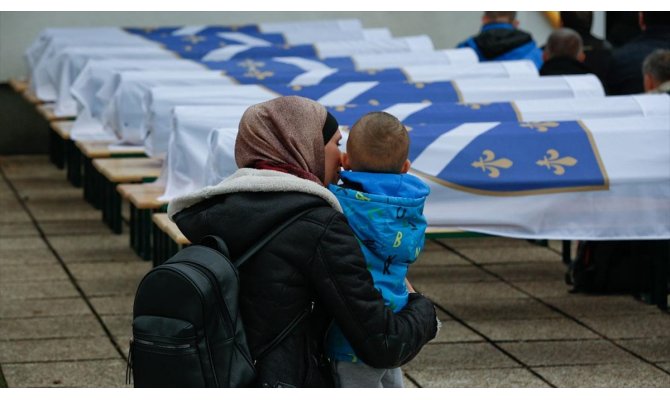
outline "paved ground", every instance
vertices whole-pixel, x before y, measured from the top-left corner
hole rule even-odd
[[[518,240],[495,238],[432,240],[409,275],[413,284],[435,302],[444,324],[438,338],[426,346],[417,358],[404,367],[407,386],[434,387],[670,387],[670,315],[627,296],[591,296],[570,294],[564,282],[558,243],[551,242],[549,249]],[[124,387],[133,298],[138,281],[151,266],[133,254],[127,234],[114,235],[102,224],[100,213],[82,200],[82,191],[69,185],[63,172],[48,163],[46,156],[0,157],[0,386],[19,387]]]

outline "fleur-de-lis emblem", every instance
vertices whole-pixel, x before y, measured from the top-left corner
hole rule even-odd
[[[484,158],[480,157],[479,161],[474,161],[471,165],[476,168],[481,168],[485,173],[488,169],[488,176],[492,178],[497,178],[500,176],[500,172],[499,168],[503,168],[506,169],[510,168],[513,164],[511,160],[504,158],[499,159],[495,160],[495,153],[490,150],[484,150],[482,154]]]
[[[188,45],[187,44],[184,48],[184,51],[189,52],[193,51],[192,50],[192,46]]]
[[[429,104],[433,102],[429,99],[424,99],[420,102],[422,103],[427,104]]]
[[[241,67],[249,69],[247,70],[256,69],[265,65],[263,62],[256,62],[252,59],[246,59],[243,61],[237,64]]]
[[[415,83],[414,86],[418,89],[422,89],[427,85],[424,83]]]
[[[368,103],[373,106],[377,106],[381,103],[379,101],[375,99],[370,99]]]
[[[294,85],[290,88],[295,91],[299,91],[302,90],[302,86],[298,85]]]
[[[378,74],[376,73],[380,71],[378,69],[369,68],[371,69],[366,69],[365,72],[370,75],[373,75]]]
[[[525,123],[521,123],[520,126],[523,127],[532,129],[536,129],[539,132],[543,132],[541,133],[547,132],[550,128],[554,128],[559,126],[559,122],[529,122]]]
[[[456,103],[462,106],[467,107],[473,110],[478,110],[485,106],[487,106],[491,104],[489,103]]]
[[[247,72],[243,75],[247,77],[252,77],[260,80],[264,80],[265,78],[273,76],[275,72],[269,71],[261,71],[259,68],[266,66],[264,62],[256,62],[251,59],[247,59],[237,64],[240,66],[247,69]]]
[[[549,149],[543,159],[536,162],[537,166],[545,166],[549,169],[554,169],[553,173],[557,175],[563,175],[565,172],[565,167],[571,167],[577,164],[578,161],[574,158],[569,156],[560,158],[559,159],[560,155],[558,151],[554,149]]]
[[[357,106],[353,104],[345,104],[343,105],[339,105],[335,107],[335,110],[339,112],[343,112],[346,111],[347,108],[354,108]]]
[[[182,41],[187,41],[194,45],[195,45],[206,40],[207,39],[203,36],[195,35],[186,35],[182,37]]]

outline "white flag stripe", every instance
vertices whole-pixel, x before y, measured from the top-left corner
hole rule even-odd
[[[481,134],[500,124],[497,122],[489,123],[469,123],[463,124],[452,130],[442,134],[425,149],[412,163],[412,168],[423,173],[434,176],[441,172],[450,161],[464,148],[473,140]]]
[[[223,48],[216,49],[206,54],[202,59],[202,61],[208,62],[224,61],[228,61],[232,58],[239,53],[249,50],[253,46],[243,45],[230,45]]]
[[[217,35],[224,39],[240,42],[243,44],[251,46],[269,46],[273,44],[262,39],[255,37],[239,32],[222,32]]]
[[[185,26],[179,29],[178,29],[171,34],[174,36],[180,36],[195,35],[199,32],[203,30],[208,27],[205,25],[199,25],[195,26]]]
[[[384,111],[392,115],[393,115],[401,121],[405,120],[407,118],[413,114],[431,106],[431,103],[399,103],[387,108]]]
[[[276,57],[272,59],[273,61],[288,64],[293,65],[306,71],[321,69],[331,69],[330,67],[323,63],[312,59],[308,59],[299,57]]]
[[[296,85],[307,86],[316,85],[322,82],[325,78],[338,72],[338,69],[319,69],[306,72],[297,76],[291,81],[289,85]]]
[[[346,104],[350,102],[356,97],[378,85],[380,82],[350,82],[342,85],[317,100],[320,103],[325,106],[334,106]]]

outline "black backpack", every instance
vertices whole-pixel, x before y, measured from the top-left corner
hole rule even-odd
[[[250,353],[238,308],[239,280],[237,269],[280,232],[310,210],[306,210],[288,220],[247,251],[234,263],[229,260],[227,247],[222,239],[216,236],[206,236],[200,244],[184,248],[163,264],[149,271],[139,284],[134,301],[133,337],[131,341],[126,380],[130,383],[131,372],[135,387],[244,387],[252,385],[255,379],[255,364],[285,338],[310,313],[314,303],[299,315],[273,340],[258,351],[258,356],[254,361]]]

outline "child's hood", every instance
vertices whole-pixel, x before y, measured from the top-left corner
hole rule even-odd
[[[418,178],[409,174],[400,174],[378,173],[343,171],[340,176],[343,182],[345,187],[356,187],[361,191],[369,194],[410,199],[422,199],[428,196],[430,190],[428,186]]]

